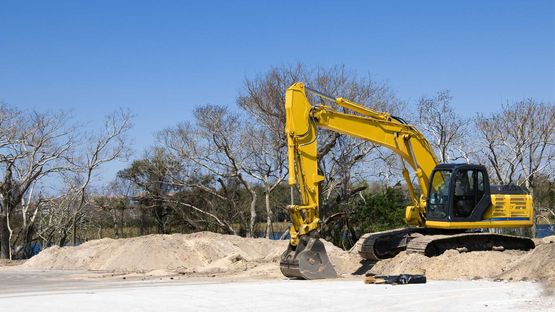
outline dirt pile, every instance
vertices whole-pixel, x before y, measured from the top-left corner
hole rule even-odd
[[[555,243],[546,243],[536,247],[534,250],[521,257],[510,266],[506,267],[504,272],[498,277],[500,278],[510,280],[544,280],[555,281]]]
[[[32,270],[81,270],[111,272],[119,274],[136,274],[169,275],[178,273],[188,276],[228,276],[234,278],[282,278],[278,263],[280,256],[287,246],[288,242],[262,239],[252,239],[206,232],[192,234],[152,235],[126,239],[106,239],[90,241],[75,247],[51,247],[24,263],[20,268]],[[555,237],[549,237],[539,241],[537,247],[530,252],[518,251],[489,251],[462,253],[452,249],[437,257],[429,258],[422,255],[402,253],[392,259],[380,261],[370,271],[376,274],[400,274],[405,273],[424,274],[431,280],[476,279],[483,278],[509,280],[543,280],[555,285]],[[347,276],[361,268],[360,258],[356,252],[350,253],[324,241],[331,261],[340,275]]]
[[[419,274],[424,274],[430,279],[441,280],[486,278],[508,280],[538,280],[555,281],[555,243],[543,243],[530,252],[508,250],[503,252],[491,251],[460,253],[455,250],[450,250],[437,257],[429,258],[422,255],[403,252],[391,259],[380,261],[371,269],[372,273],[385,275],[406,273]]]
[[[75,247],[51,247],[45,250],[22,265],[23,269],[43,269],[107,271],[117,273],[140,273],[155,272],[159,274],[174,273],[197,275],[232,275],[248,274],[249,277],[281,277],[278,264],[281,253],[286,249],[288,242],[262,239],[243,238],[231,235],[224,235],[208,232],[190,234],[153,235],[124,239],[104,239],[91,241]],[[331,260],[340,274],[347,274],[355,271],[358,267],[359,258],[326,242],[326,247]]]

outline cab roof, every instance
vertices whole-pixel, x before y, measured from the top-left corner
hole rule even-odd
[[[471,169],[486,170],[484,166],[482,165],[477,164],[457,163],[444,163],[437,165],[434,170],[446,170],[465,169]]]

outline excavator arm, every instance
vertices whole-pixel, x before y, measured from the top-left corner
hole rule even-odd
[[[322,128],[362,139],[387,148],[399,155],[404,168],[402,173],[406,181],[413,204],[414,213],[408,214],[407,223],[416,225],[424,223],[424,210],[430,173],[437,164],[435,155],[429,143],[419,131],[401,120],[386,113],[379,112],[341,98],[333,98],[307,88],[301,83],[297,83],[289,87],[286,93],[286,126],[285,131],[288,139],[289,185],[293,186],[298,183],[302,201],[301,205],[290,205],[289,210],[292,216],[291,237],[291,243],[295,245],[299,235],[303,235],[318,228],[319,217],[318,210],[318,184],[324,179],[318,172],[317,145],[317,128]],[[332,107],[323,105],[312,106],[305,93],[312,92],[356,113],[352,114],[336,111]],[[406,165],[412,168],[417,178],[422,194],[417,196]]]
[[[402,120],[387,113],[379,112],[342,98],[334,98],[306,87],[303,83],[296,83],[286,90],[286,123],[285,130],[288,142],[288,163],[290,170],[288,183],[292,188],[298,184],[301,196],[301,203],[288,205],[292,223],[290,229],[290,247],[282,257],[282,272],[287,276],[295,276],[309,279],[313,278],[306,269],[304,274],[295,259],[301,251],[309,253],[307,237],[317,240],[317,233],[320,225],[318,192],[319,183],[325,178],[318,173],[317,144],[317,129],[321,128],[362,139],[387,148],[399,155],[404,168],[402,174],[406,181],[413,204],[407,208],[406,219],[408,224],[423,225],[425,221],[425,202],[430,174],[437,164],[437,160],[429,143],[419,131]],[[323,105],[313,106],[306,95],[308,91],[321,98],[332,102],[353,113],[340,112],[329,106]],[[421,195],[417,195],[406,165],[413,169],[420,187]],[[326,262],[327,255],[315,254],[309,260],[313,262]],[[319,270],[318,265],[310,269]]]

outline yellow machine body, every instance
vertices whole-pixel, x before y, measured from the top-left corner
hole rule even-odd
[[[508,195],[500,194],[491,194],[492,203],[483,216],[483,220],[471,222],[458,221],[454,222],[435,221],[427,220],[424,227],[443,229],[468,229],[491,228],[508,228],[531,227],[533,224],[533,205],[532,196],[528,194],[512,194]]]

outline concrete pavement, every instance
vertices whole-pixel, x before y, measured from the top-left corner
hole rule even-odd
[[[0,272],[0,306],[3,311],[103,311],[263,311],[267,312],[291,310],[342,311],[548,311],[555,311],[554,298],[543,295],[541,284],[528,282],[454,281],[432,281],[427,284],[390,286],[386,285],[366,285],[360,280],[333,280],[315,281],[277,280],[230,282],[198,282],[167,280],[161,281],[133,281],[117,279],[104,279],[82,280],[69,278],[62,272],[36,273],[18,274]]]

